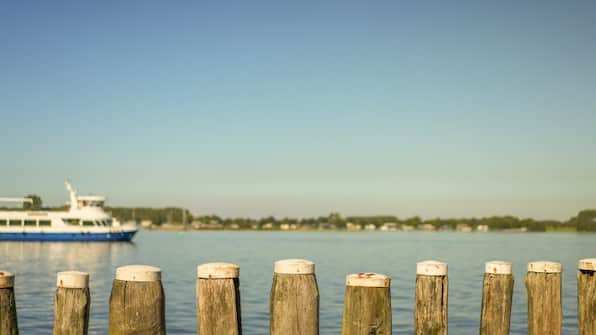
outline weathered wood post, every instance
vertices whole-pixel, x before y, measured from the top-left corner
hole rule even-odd
[[[18,335],[19,331],[18,330],[16,306],[14,291],[14,283],[15,275],[9,272],[0,271],[0,334],[5,335]]]
[[[527,289],[528,309],[528,335],[560,335],[562,332],[562,302],[561,298],[562,282],[561,277],[562,267],[560,263],[543,261],[528,263],[528,271],[525,280],[525,284]]]
[[[319,293],[315,273],[315,267],[314,263],[307,260],[297,259],[288,259],[275,262],[270,304],[270,335],[319,335]]]
[[[239,266],[234,264],[224,263],[208,263],[197,266],[197,311],[198,333],[201,335],[242,335],[241,324],[240,295],[239,286]]]
[[[165,335],[165,297],[161,281],[161,270],[155,267],[140,265],[121,266],[117,269],[109,301],[109,335],[134,335],[138,334],[149,335]]]
[[[434,261],[425,261],[417,263],[416,289],[415,298],[416,302],[415,307],[415,335],[448,335],[447,307],[448,303],[448,280],[447,275],[448,267],[446,263]]]
[[[596,258],[591,259],[584,259],[579,261],[578,282],[578,311],[579,335],[596,335]]]
[[[391,335],[392,331],[392,317],[390,287],[390,277],[381,274],[371,273],[359,273],[346,276],[346,287],[342,327],[342,335],[363,335],[374,334]]]
[[[68,271],[57,273],[57,287],[55,296],[54,313],[54,326],[53,335],[86,335],[88,332],[90,303],[89,280],[89,273],[74,271]]]
[[[512,264],[507,262],[493,261],[485,263],[485,272],[483,282],[483,288],[480,329],[480,335],[509,335],[514,279],[512,275]]]

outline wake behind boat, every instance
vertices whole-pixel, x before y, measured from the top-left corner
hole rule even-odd
[[[106,198],[102,196],[78,196],[76,191],[67,180],[66,187],[70,196],[70,206],[68,211],[39,210],[0,210],[0,240],[58,241],[130,241],[138,230],[137,226],[133,224],[123,225],[103,208]],[[33,202],[28,198],[0,198],[0,202]]]

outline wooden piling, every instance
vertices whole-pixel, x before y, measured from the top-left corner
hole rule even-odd
[[[166,335],[165,320],[165,297],[161,281],[161,270],[155,267],[140,265],[118,267],[113,284],[109,304],[109,335],[134,335],[138,334],[149,335]]]
[[[288,259],[275,262],[270,304],[270,335],[319,335],[319,293],[315,273],[315,268],[314,263],[306,260],[298,259]]]
[[[561,277],[562,267],[560,263],[543,261],[528,263],[528,271],[525,280],[525,284],[527,289],[528,309],[528,335],[560,335],[562,332],[562,303],[561,296],[562,282]]]
[[[415,335],[448,335],[447,307],[448,303],[448,282],[447,273],[448,267],[446,263],[434,261],[425,261],[417,263],[417,268],[415,302]]]
[[[240,293],[239,288],[239,266],[234,264],[224,263],[208,263],[197,266],[197,284],[196,293],[198,332],[201,335],[242,335],[241,324]]]
[[[88,332],[90,303],[89,280],[89,273],[74,271],[68,271],[57,273],[57,287],[55,296],[54,311],[54,322],[53,335],[86,335]]]
[[[481,312],[480,335],[509,335],[514,279],[512,275],[512,264],[507,262],[493,261],[485,263],[485,271],[483,283],[483,290]]]
[[[392,317],[390,287],[390,277],[381,274],[371,273],[359,273],[346,276],[346,287],[342,327],[342,335],[363,335],[374,334],[391,335],[392,331]]]
[[[596,335],[596,258],[591,259],[584,259],[579,261],[578,282],[578,321],[579,335]]]
[[[15,277],[12,273],[4,271],[0,271],[0,334],[5,335],[19,335],[17,320],[16,305],[14,291],[14,281]]]

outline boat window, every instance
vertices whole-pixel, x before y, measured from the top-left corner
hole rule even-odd
[[[111,226],[112,224],[112,219],[108,219],[107,221],[106,219],[106,224],[107,226]]]
[[[93,226],[95,225],[93,221],[84,221],[82,222],[83,226]]]
[[[49,226],[51,225],[51,221],[47,220],[40,220],[39,222],[39,226]]]
[[[4,227],[7,223],[7,220],[0,220],[0,225],[4,225]]]
[[[68,225],[73,225],[77,226],[80,225],[80,220],[78,219],[63,219],[64,222]]]
[[[102,220],[103,221],[97,221],[97,224],[101,226],[105,226],[106,224],[106,222]]]
[[[25,220],[24,223],[25,226],[36,226],[36,221],[34,220]]]
[[[9,220],[9,226],[20,226],[22,225],[22,221],[20,220]]]

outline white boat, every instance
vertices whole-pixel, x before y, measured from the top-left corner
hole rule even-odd
[[[130,241],[138,230],[136,224],[129,224],[123,225],[102,207],[107,199],[102,196],[79,196],[70,183],[66,181],[66,188],[70,196],[69,211],[41,210],[0,210],[0,240],[71,241]],[[28,198],[0,198],[0,202],[33,202]]]

